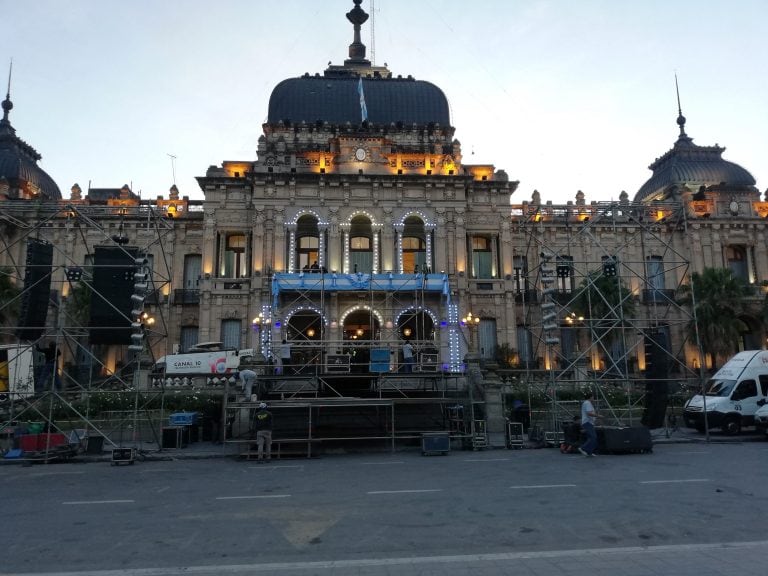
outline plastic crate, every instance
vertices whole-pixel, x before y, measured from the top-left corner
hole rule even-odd
[[[422,455],[433,455],[437,454],[444,455],[450,451],[450,440],[448,432],[437,432],[433,433],[422,433]]]
[[[113,448],[112,453],[111,465],[118,465],[124,463],[131,465],[133,465],[135,461],[135,449],[131,447],[132,448],[124,448]]]
[[[169,416],[169,422],[170,426],[183,426],[192,425],[197,423],[198,416],[198,412],[177,412],[179,413],[174,413]]]

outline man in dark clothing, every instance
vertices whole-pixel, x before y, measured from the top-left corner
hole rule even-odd
[[[267,409],[267,404],[263,402],[259,404],[259,410],[255,413],[253,423],[253,428],[256,432],[257,447],[258,451],[257,456],[258,462],[263,462],[266,452],[266,461],[271,461],[271,455],[272,434],[273,420],[272,414]]]

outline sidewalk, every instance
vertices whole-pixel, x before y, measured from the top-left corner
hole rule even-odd
[[[194,442],[181,449],[158,448],[158,443],[145,443],[137,445],[125,442],[120,448],[136,448],[135,461],[165,461],[194,459],[237,458],[246,452],[246,443],[242,442],[221,443],[207,442]],[[678,444],[682,443],[707,444],[706,436],[692,429],[683,429],[672,431],[657,429],[650,431],[654,446],[668,444]],[[710,435],[709,443],[728,444],[761,441],[766,440],[766,435],[759,433],[743,433],[737,436],[728,436],[714,430]],[[57,462],[78,462],[83,463],[112,462],[112,450],[115,446],[106,446],[101,454],[79,454],[67,460],[57,460]],[[7,464],[32,464],[23,459],[0,459],[0,465]],[[322,447],[318,446],[312,457],[322,455]],[[293,460],[307,457],[292,455],[283,458]],[[506,450],[502,447],[490,447],[485,450]],[[352,447],[349,453],[361,453]],[[416,446],[403,449],[418,451]],[[534,445],[527,445],[523,448],[534,448]]]

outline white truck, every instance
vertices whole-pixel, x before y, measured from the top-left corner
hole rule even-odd
[[[758,409],[768,401],[768,350],[754,350],[741,352],[732,357],[705,385],[705,397],[699,394],[692,397],[684,406],[683,416],[686,426],[694,428],[701,432],[705,430],[705,414],[709,429],[720,428],[727,434],[734,435],[741,433],[742,427],[755,426],[755,415]]]
[[[18,399],[34,395],[34,360],[35,352],[32,346],[27,344],[1,344],[0,349],[0,403],[5,403],[12,399]]]
[[[153,369],[154,374],[164,374],[168,377],[217,376],[234,373],[238,371],[242,359],[254,356],[254,349],[237,350],[233,349],[223,349],[221,342],[207,342],[195,345],[187,352],[160,357],[156,362]]]

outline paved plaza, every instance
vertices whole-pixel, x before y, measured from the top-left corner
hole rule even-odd
[[[230,458],[180,458],[139,461],[133,466],[115,466],[102,462],[0,467],[6,527],[1,574],[112,576],[265,574],[338,576],[498,574],[660,576],[766,574],[765,512],[768,508],[768,443],[764,441],[657,443],[652,454],[585,457],[560,454],[556,449],[454,451],[445,456],[422,457],[415,449],[382,454],[333,455],[263,464]]]

